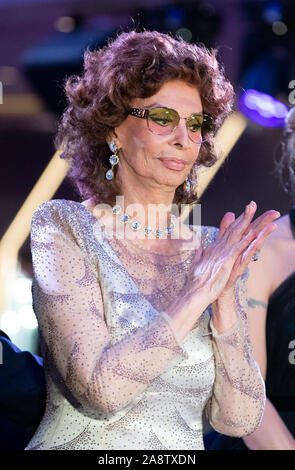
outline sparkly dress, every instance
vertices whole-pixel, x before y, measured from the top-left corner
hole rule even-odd
[[[165,310],[185,289],[195,253],[191,245],[174,254],[160,254],[139,247],[130,240],[109,238],[101,223],[87,207],[78,202],[67,200],[52,200],[41,204],[33,215],[31,227],[31,247],[34,273],[32,289],[34,310],[37,317],[47,385],[46,409],[42,421],[25,450],[140,449],[203,449],[202,415],[205,410],[212,427],[226,435],[241,436],[254,432],[261,420],[265,401],[264,384],[257,364],[254,360],[247,327],[247,297],[245,283],[246,272],[236,283],[236,308],[238,320],[232,329],[219,335],[212,325],[209,305],[187,336],[181,340]],[[203,248],[215,240],[218,232],[216,228],[191,226],[192,231],[200,230]]]

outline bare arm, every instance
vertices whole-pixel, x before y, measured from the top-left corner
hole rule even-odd
[[[259,365],[262,375],[265,381],[267,366],[266,343],[266,337],[265,333],[266,325],[266,316],[268,300],[271,292],[271,286],[272,270],[275,265],[271,246],[271,242],[267,241],[261,251],[261,259],[253,263],[249,266],[248,293],[248,317],[251,341],[253,346],[254,356]],[[243,438],[246,446],[252,450],[295,450],[295,440],[271,402],[267,399],[264,413],[262,421],[258,429],[251,434]]]

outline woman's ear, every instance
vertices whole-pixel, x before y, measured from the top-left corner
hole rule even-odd
[[[117,135],[115,131],[111,132],[106,138],[106,141],[109,147],[110,147],[111,141],[114,141],[116,145],[117,149],[119,149],[119,140]]]

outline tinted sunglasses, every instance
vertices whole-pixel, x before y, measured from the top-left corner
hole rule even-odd
[[[208,114],[200,113],[194,113],[186,118],[181,117],[177,111],[173,109],[165,107],[158,106],[149,109],[143,108],[130,108],[129,113],[130,115],[147,120],[148,129],[153,133],[160,135],[167,135],[172,133],[179,124],[180,119],[185,119],[189,137],[194,143],[202,144],[205,140],[202,136],[202,132],[205,131],[209,132],[214,130],[214,124],[212,118]]]

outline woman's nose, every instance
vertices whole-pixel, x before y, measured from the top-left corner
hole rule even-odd
[[[181,119],[180,120],[177,126],[172,133],[172,140],[174,145],[180,144],[183,148],[186,148],[190,146],[190,141],[187,127],[186,126],[186,121]]]

